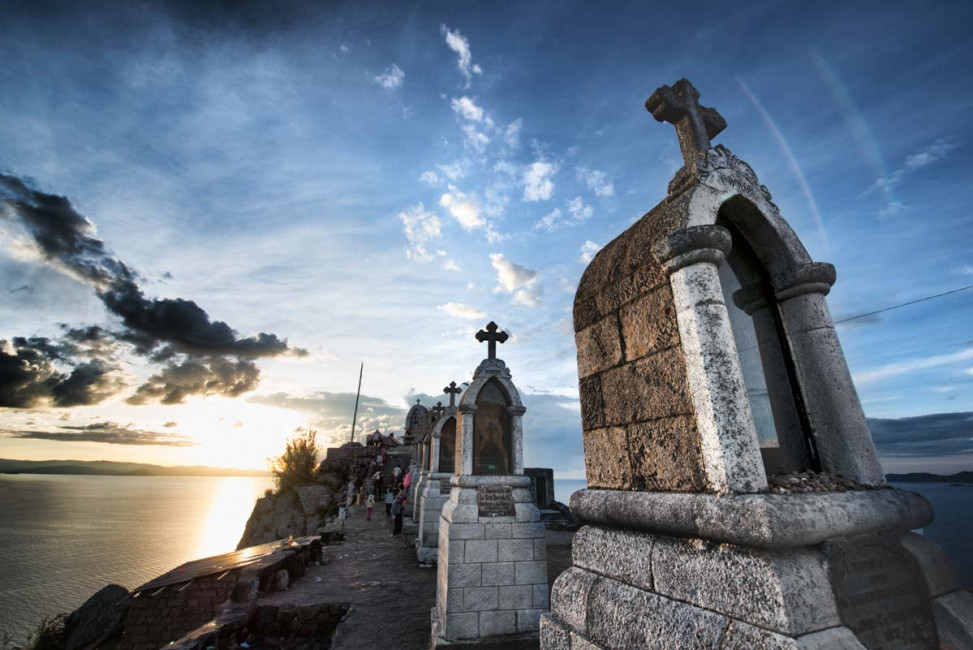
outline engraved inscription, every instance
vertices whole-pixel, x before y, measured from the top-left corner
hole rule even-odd
[[[479,517],[488,517],[515,516],[515,511],[512,490],[511,486],[495,485],[484,485],[477,488],[478,511]]]
[[[440,479],[440,490],[441,494],[449,494],[451,491],[451,486],[450,479]]]
[[[919,568],[894,539],[876,535],[867,535],[829,542],[831,580],[840,618],[868,650],[934,650],[939,647],[933,616]]]

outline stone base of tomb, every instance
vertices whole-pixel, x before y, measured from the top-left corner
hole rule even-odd
[[[546,550],[546,530],[531,496],[529,478],[521,475],[486,476],[463,476],[451,477],[451,494],[443,507],[439,533],[437,606],[433,619],[433,643],[437,647],[461,644],[488,644],[518,638],[532,638],[536,641],[540,617],[549,607]]]
[[[438,558],[438,547],[440,519],[443,507],[448,499],[451,490],[450,479],[453,473],[444,473],[432,472],[426,477],[420,501],[420,519],[416,544],[418,561],[425,564],[437,563]]]
[[[741,649],[746,648],[872,650],[878,648],[973,648],[973,594],[959,587],[949,562],[935,544],[911,531],[931,522],[932,507],[917,494],[893,490],[787,495],[750,495],[722,498],[712,495],[585,490],[572,496],[572,512],[587,524],[574,536],[573,566],[555,581],[550,612],[541,621],[541,647],[546,649],[699,648]]]

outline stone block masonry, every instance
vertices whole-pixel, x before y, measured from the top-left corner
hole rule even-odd
[[[480,639],[501,635],[528,635],[537,633],[540,617],[549,608],[546,550],[546,528],[539,521],[539,512],[533,503],[516,503],[517,511],[515,516],[483,518],[476,516],[477,504],[460,502],[475,500],[476,488],[459,488],[454,486],[450,500],[443,509],[444,522],[439,533],[439,579],[434,633],[453,642]],[[517,500],[531,498],[526,477],[516,477],[525,486],[515,490]],[[456,518],[467,522],[469,512],[474,514],[470,523],[452,523]]]

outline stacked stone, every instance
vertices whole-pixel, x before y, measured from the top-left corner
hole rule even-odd
[[[465,477],[455,477],[454,482],[456,499],[447,503],[442,516],[450,525],[442,527],[439,537],[439,565],[449,567],[449,571],[440,571],[437,592],[437,609],[447,612],[441,631],[451,639],[475,639],[500,635],[536,633],[540,617],[549,607],[546,553],[546,530],[531,496],[529,477],[512,483],[507,476],[503,483],[516,485],[511,489],[515,513],[511,516],[480,517],[474,498],[485,477],[475,484]]]

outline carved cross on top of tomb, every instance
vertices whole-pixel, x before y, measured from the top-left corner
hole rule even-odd
[[[443,389],[445,394],[449,394],[450,403],[449,406],[451,407],[455,407],[455,397],[462,392],[462,388],[458,387],[455,381],[451,381],[449,385]]]
[[[475,338],[480,342],[488,341],[488,359],[496,359],[496,345],[498,342],[502,344],[508,339],[508,334],[502,331],[498,333],[498,327],[496,323],[492,321],[486,326],[486,330],[481,330],[476,333]]]
[[[710,140],[726,128],[726,120],[713,108],[701,106],[698,101],[699,93],[687,79],[682,78],[672,86],[662,86],[655,91],[646,102],[646,109],[660,122],[668,122],[675,125],[682,155],[687,167],[694,167],[699,159],[700,154],[704,154],[710,147]]]

